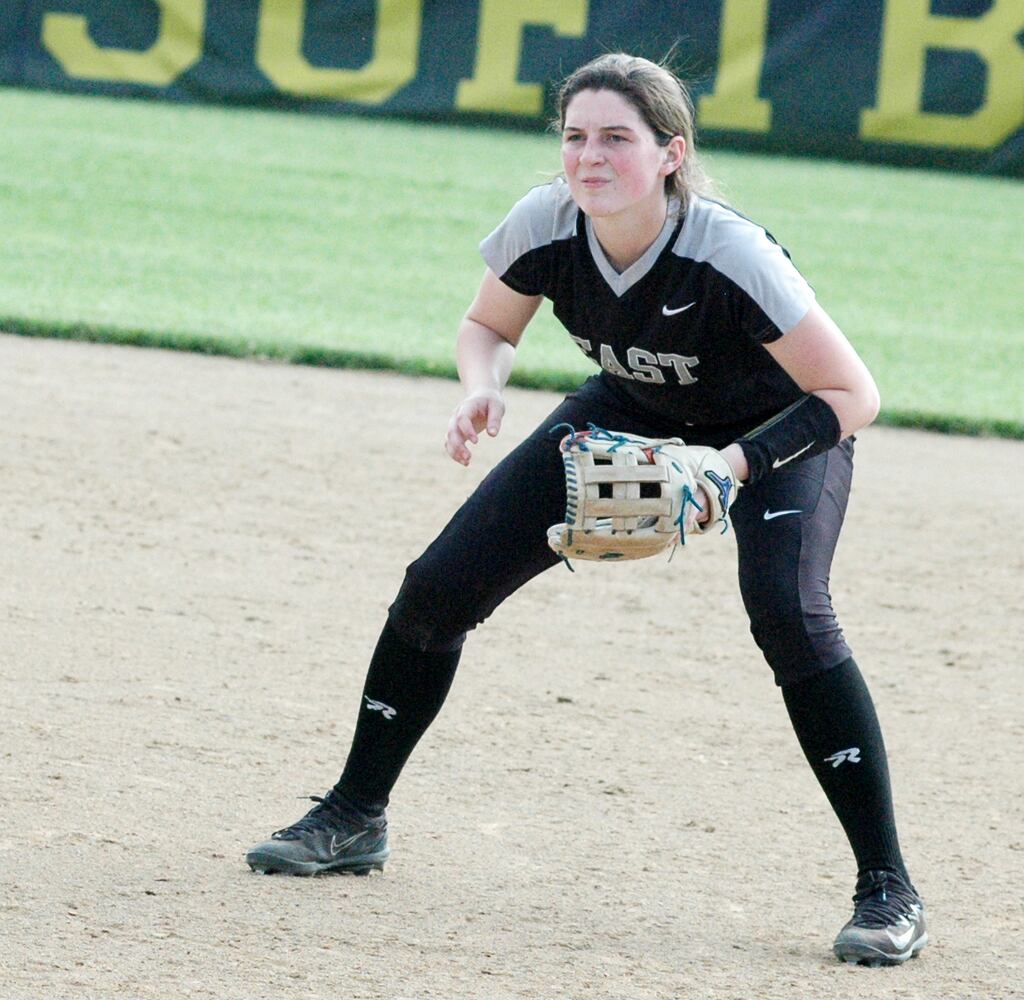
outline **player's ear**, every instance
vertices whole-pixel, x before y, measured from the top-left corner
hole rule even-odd
[[[672,137],[668,143],[663,149],[663,163],[661,171],[665,177],[673,173],[682,165],[686,149],[686,140],[681,136],[677,135]]]

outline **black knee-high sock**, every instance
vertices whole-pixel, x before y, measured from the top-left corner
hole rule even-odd
[[[439,712],[451,686],[462,649],[444,652],[424,652],[404,642],[390,625],[385,624],[369,666],[352,746],[343,772],[336,788],[352,802],[369,814],[379,813],[387,806],[390,792],[414,747]]]
[[[888,768],[882,735],[872,699],[857,665],[852,658],[833,669],[782,688],[786,707],[804,753],[847,835],[855,856],[859,874],[871,869],[889,869],[906,876],[895,825]]]

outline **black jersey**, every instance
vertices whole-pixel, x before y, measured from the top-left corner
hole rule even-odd
[[[783,249],[764,229],[718,202],[693,196],[684,215],[671,211],[661,233],[644,255],[621,274],[611,266],[596,237],[591,220],[575,204],[563,179],[530,190],[479,247],[487,265],[510,287],[523,295],[543,295],[552,300],[554,312],[579,347],[604,370],[599,381],[624,404],[665,422],[721,431],[745,431],[794,402],[804,393],[762,347],[794,327],[812,305],[815,295]]]

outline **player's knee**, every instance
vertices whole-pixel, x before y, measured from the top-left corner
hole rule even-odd
[[[797,616],[766,616],[751,618],[750,629],[752,637],[768,663],[776,673],[790,663],[811,658],[812,653],[802,621]]]
[[[430,572],[430,568],[414,562],[407,570],[403,583],[395,600],[389,609],[389,622],[403,640],[424,651],[439,652],[454,650],[462,646],[468,631],[476,622],[466,623],[464,619],[465,607],[458,604],[458,595],[451,594],[443,574]]]
[[[751,618],[751,634],[773,672],[778,685],[783,686],[828,670],[851,655],[840,628],[833,617],[809,622],[805,615],[765,615]]]

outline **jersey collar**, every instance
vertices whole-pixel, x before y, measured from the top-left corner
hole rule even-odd
[[[650,271],[672,237],[681,221],[678,201],[674,199],[670,203],[665,222],[657,238],[639,259],[623,272],[619,273],[610,263],[594,232],[592,220],[584,214],[585,229],[590,252],[599,272],[615,295],[621,297]]]

